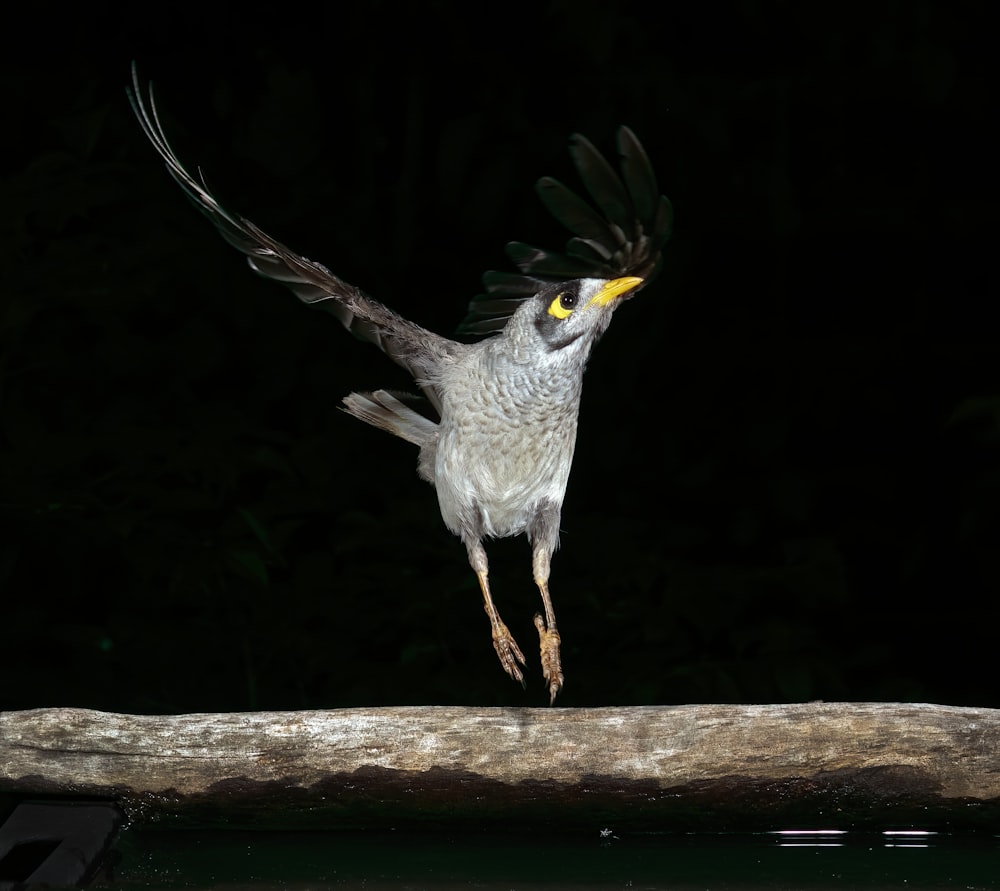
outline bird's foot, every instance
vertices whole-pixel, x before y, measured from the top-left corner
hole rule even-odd
[[[511,678],[525,686],[523,674],[518,664],[525,665],[527,661],[507,627],[501,620],[493,625],[492,635],[494,647],[503,668]]]
[[[563,687],[564,677],[561,667],[560,654],[561,637],[555,628],[548,629],[541,614],[535,614],[534,623],[539,634],[541,662],[544,676],[548,686],[550,695],[550,705],[553,704],[557,695]]]

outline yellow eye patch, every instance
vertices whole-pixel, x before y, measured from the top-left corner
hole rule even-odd
[[[560,292],[548,307],[548,313],[558,319],[565,319],[572,313],[575,307],[577,300],[576,296],[567,292]]]

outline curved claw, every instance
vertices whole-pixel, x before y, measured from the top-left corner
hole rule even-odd
[[[561,690],[564,684],[564,676],[561,669],[560,652],[561,637],[555,628],[547,628],[544,619],[540,613],[536,613],[534,617],[534,623],[539,635],[541,660],[544,677],[547,683],[550,694],[550,705],[554,704],[557,695]]]
[[[526,664],[525,657],[505,624],[500,620],[493,628],[493,644],[503,669],[512,679],[521,683],[523,689],[526,685],[524,680],[523,673],[517,663]]]

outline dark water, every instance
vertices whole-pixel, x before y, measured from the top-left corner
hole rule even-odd
[[[115,848],[115,865],[95,881],[91,887],[112,888],[302,888],[353,887],[406,889],[472,887],[482,889],[630,888],[643,889],[737,889],[820,888],[979,889],[1000,888],[1000,839],[995,835],[952,835],[933,833],[862,833],[790,831],[753,834],[632,834],[598,826],[592,833],[563,834],[554,826],[551,831],[515,832],[425,832],[397,831],[305,832],[126,830]]]

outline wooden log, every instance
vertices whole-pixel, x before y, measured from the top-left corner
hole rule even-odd
[[[177,817],[244,825],[398,825],[402,819],[429,822],[494,821],[521,826],[558,821],[561,826],[604,824],[649,829],[778,829],[800,820],[815,828],[1000,826],[1000,710],[922,704],[818,702],[787,705],[705,705],[572,709],[433,707],[367,708],[326,711],[138,716],[59,708],[0,713],[0,794],[116,799],[134,822]]]

